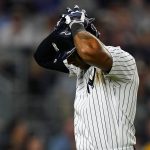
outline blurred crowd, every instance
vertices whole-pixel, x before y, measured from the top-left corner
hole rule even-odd
[[[140,83],[138,95],[137,112],[135,122],[137,142],[136,146],[137,150],[150,150],[150,58],[150,4],[149,0],[84,0],[80,1],[60,0],[0,0],[0,86],[0,150],[75,150],[75,146],[73,128],[73,105],[75,93],[75,78],[68,78],[67,74],[57,72],[44,69],[38,66],[33,59],[33,54],[39,44],[52,30],[58,20],[60,15],[64,12],[66,7],[73,7],[76,3],[82,8],[84,8],[91,17],[95,17],[95,21],[94,23],[101,34],[100,37],[101,41],[108,45],[119,46],[126,51],[130,52],[134,56],[136,60],[140,79]]]

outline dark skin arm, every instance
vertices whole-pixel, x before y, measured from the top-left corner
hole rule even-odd
[[[79,55],[85,63],[89,64],[90,65],[95,66],[101,69],[105,72],[109,72],[112,66],[112,58],[108,51],[105,48],[102,42],[94,36],[93,35],[86,31],[81,31],[77,33],[75,33],[77,34],[73,37],[75,46]]]

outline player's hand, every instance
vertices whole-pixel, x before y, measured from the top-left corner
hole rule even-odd
[[[55,40],[57,38],[60,42],[67,41],[68,41],[69,44],[72,40],[73,42],[71,31],[68,25],[66,24],[65,23],[64,18],[61,17],[57,22],[55,26],[54,27],[53,31],[50,33],[53,34]]]
[[[81,11],[77,5],[76,4],[73,10],[72,10],[69,8],[67,8],[67,13],[62,15],[62,20],[66,21],[65,22],[65,24],[69,25],[70,29],[72,25],[72,24],[77,23],[82,23],[86,29],[88,25],[92,22],[93,22],[94,18],[88,18],[85,10],[82,9]]]

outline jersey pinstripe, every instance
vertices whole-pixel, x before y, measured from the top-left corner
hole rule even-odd
[[[135,59],[128,53],[124,51],[119,47],[106,46],[106,48],[110,53],[113,59],[113,65],[110,72],[108,74],[104,74],[99,68],[92,66],[85,72],[79,68],[72,65],[68,65],[66,59],[64,62],[70,71],[70,75],[76,74],[77,78],[76,89],[76,93],[74,105],[74,123],[76,146],[77,150],[133,150],[133,146],[136,142],[135,136],[134,121],[136,110],[136,100],[139,82],[139,79],[136,66]]]

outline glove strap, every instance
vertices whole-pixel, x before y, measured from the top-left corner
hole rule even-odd
[[[78,32],[82,31],[86,31],[83,24],[81,23],[73,23],[71,26],[71,30],[73,38]]]

